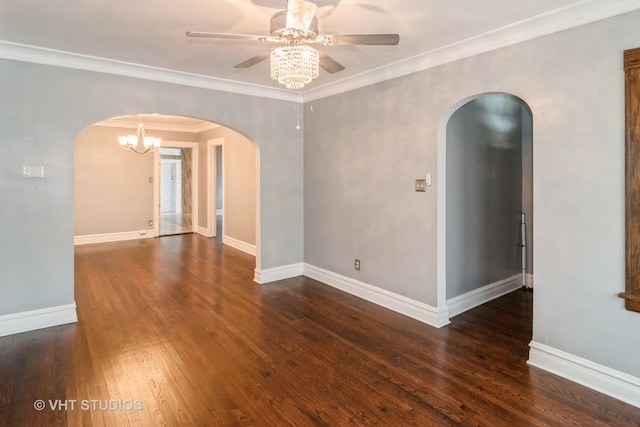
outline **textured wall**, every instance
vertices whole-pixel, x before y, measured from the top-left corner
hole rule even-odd
[[[437,231],[438,185],[443,178],[438,170],[439,140],[440,119],[453,112],[459,102],[482,93],[503,92],[517,95],[531,107],[533,118],[533,169],[535,262],[534,341],[636,376],[640,375],[636,354],[640,354],[640,341],[634,338],[640,328],[640,315],[626,311],[617,293],[624,289],[624,85],[622,67],[623,50],[638,46],[640,39],[640,12],[634,12],[363,88],[305,104],[305,262],[435,306],[438,295]],[[426,193],[414,193],[413,181],[430,171],[436,179]],[[362,258],[362,271],[353,270],[353,258]]]
[[[3,137],[0,150],[0,315],[70,304],[74,299],[73,249],[74,224],[74,147],[77,136],[87,126],[106,118],[139,113],[155,113],[191,116],[219,123],[241,131],[259,147],[260,160],[261,204],[260,238],[263,246],[257,261],[259,270],[302,262],[303,256],[303,204],[302,147],[301,138],[295,128],[281,125],[295,109],[292,103],[97,73],[11,61],[0,60],[0,92],[4,101],[0,104],[0,127]],[[22,166],[26,165],[45,165],[46,178],[26,180],[22,176]]]

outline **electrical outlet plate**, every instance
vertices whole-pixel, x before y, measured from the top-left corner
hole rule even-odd
[[[355,259],[355,261],[354,266],[355,270],[360,271],[360,261],[359,259]]]
[[[415,191],[418,192],[425,192],[426,190],[426,179],[416,179],[415,182]]]

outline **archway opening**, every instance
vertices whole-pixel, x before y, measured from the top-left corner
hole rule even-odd
[[[74,182],[75,244],[82,244],[151,238],[170,233],[160,231],[161,220],[166,220],[168,211],[188,214],[188,226],[180,232],[197,233],[207,237],[217,237],[224,243],[255,256],[259,267],[259,150],[255,144],[239,132],[212,122],[191,117],[143,114],[109,119],[90,125],[81,131],[76,138],[74,158]],[[133,133],[141,116],[147,135],[162,139],[161,147],[179,148],[180,156],[168,151],[161,155],[160,151],[139,154],[120,149],[117,136]],[[165,195],[174,196],[162,204],[162,182],[168,179],[161,174],[163,156],[167,160],[165,168],[170,170],[180,158],[180,189],[165,187]],[[216,196],[224,193],[226,225],[222,234],[217,233],[217,221]],[[224,165],[215,163],[210,154],[212,140],[222,142],[225,152]],[[218,188],[216,168],[224,167],[226,180]],[[182,155],[183,149],[188,155]]]
[[[489,93],[466,99],[455,105],[441,122],[441,139],[439,149],[445,151],[439,161],[439,204],[438,223],[439,241],[438,264],[438,307],[446,307],[449,318],[454,316],[519,288],[533,289],[533,231],[532,114],[526,103],[514,95],[503,93]]]

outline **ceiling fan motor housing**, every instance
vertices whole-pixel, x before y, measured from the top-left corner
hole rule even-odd
[[[318,20],[314,16],[308,29],[306,32],[293,28],[287,28],[287,10],[277,12],[273,15],[270,21],[270,33],[272,37],[281,39],[286,42],[295,42],[305,40],[312,40],[316,38],[318,34]]]

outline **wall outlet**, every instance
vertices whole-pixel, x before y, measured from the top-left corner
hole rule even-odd
[[[415,182],[415,191],[418,192],[425,192],[426,190],[427,182],[426,184],[426,179],[416,179]]]
[[[355,270],[360,271],[360,261],[359,259],[355,259],[355,261],[354,266]]]
[[[151,227],[153,226],[153,220],[149,220],[148,222],[148,226]]]

